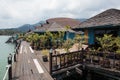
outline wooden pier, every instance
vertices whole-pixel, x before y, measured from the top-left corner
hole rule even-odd
[[[36,54],[31,48],[27,42],[23,41],[20,46],[19,49],[18,53],[16,57],[17,57],[16,62],[13,64],[12,69],[12,80],[52,80],[54,79],[50,76],[49,72],[44,66],[42,62],[43,62]]]
[[[105,68],[101,67],[101,65],[95,63],[90,61],[91,60],[87,61],[87,58],[86,60],[85,56],[87,52],[83,51],[69,52],[70,53],[57,54],[49,53],[49,60],[48,62],[44,62],[42,59],[42,54],[40,54],[40,51],[38,51],[32,50],[28,42],[22,41],[20,45],[18,45],[18,47],[14,56],[14,61],[15,61],[10,69],[12,69],[12,74],[9,74],[9,78],[13,78],[8,80],[56,80],[63,80],[58,78],[61,77],[65,78],[69,75],[71,75],[75,72],[79,74],[78,77],[82,77],[83,80],[95,80],[97,79],[93,76],[100,75],[103,77],[105,77],[105,80],[120,80],[120,71],[118,70],[113,69],[109,68]],[[110,59],[112,63],[112,61],[114,60]],[[89,77],[89,79],[86,78]],[[93,56],[96,57],[98,56]],[[71,80],[73,79],[68,79]]]

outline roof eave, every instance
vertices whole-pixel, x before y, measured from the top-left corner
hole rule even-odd
[[[83,27],[81,26],[75,29],[80,29],[93,28],[100,28],[107,27],[120,26],[120,25],[112,24],[107,24],[109,25],[105,25],[93,26],[87,26]]]

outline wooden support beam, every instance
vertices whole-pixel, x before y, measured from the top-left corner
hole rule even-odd
[[[67,71],[74,69],[77,67],[83,66],[80,64],[78,64],[76,65],[62,69],[58,70],[53,72],[52,75],[55,75],[66,72]]]
[[[82,70],[77,67],[75,68],[77,73],[81,75],[82,75]]]
[[[60,57],[60,62],[59,66],[60,64],[60,70],[61,68],[61,60],[62,60],[60,55],[59,59]]]
[[[50,61],[49,66],[50,74],[52,74],[52,51],[50,51],[49,56],[49,63]]]

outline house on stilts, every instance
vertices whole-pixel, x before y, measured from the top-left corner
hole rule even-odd
[[[105,34],[112,34],[114,36],[120,36],[120,10],[116,9],[109,9],[99,14],[88,19],[80,24],[76,27],[75,26],[74,30],[79,31],[83,31],[84,33],[84,35],[88,36],[88,44],[92,45],[96,43],[97,41],[96,42],[96,37],[101,37]]]

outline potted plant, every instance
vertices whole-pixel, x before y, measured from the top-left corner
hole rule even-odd
[[[45,63],[46,62],[48,61],[48,57],[49,51],[47,50],[43,50],[41,51],[42,55],[42,59]]]
[[[43,55],[42,58],[44,62],[48,62],[48,56],[47,55]]]

